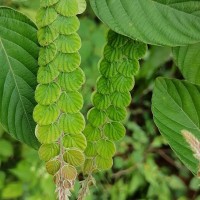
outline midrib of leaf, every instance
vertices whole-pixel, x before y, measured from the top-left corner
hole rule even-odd
[[[184,117],[185,115],[187,119],[191,122],[192,122],[192,123],[196,129],[197,130],[200,132],[200,127],[198,127],[199,124],[198,125],[194,123],[194,122],[190,117],[183,109],[174,99],[169,93],[167,89],[168,88],[165,88],[167,93],[170,98],[181,111],[184,115]],[[199,122],[199,117],[197,112],[198,122]],[[195,106],[193,101],[192,101],[195,108],[197,108]],[[176,123],[178,123],[177,120]],[[167,117],[166,114],[165,116]],[[194,109],[196,110],[198,109]],[[177,93],[178,95],[178,92]]]
[[[18,87],[17,82],[15,78],[15,75],[10,62],[9,57],[5,48],[2,41],[2,39],[0,36],[0,41],[1,45],[6,57],[7,62],[9,67],[9,71],[7,72],[11,72],[13,79],[15,83],[16,88],[19,96],[19,99],[21,103],[23,110],[29,126],[30,127],[30,131],[31,131],[33,135],[34,133],[34,132],[29,121],[28,115],[24,106],[23,101],[21,97],[22,96]]]

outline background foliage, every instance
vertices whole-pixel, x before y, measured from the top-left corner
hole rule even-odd
[[[196,200],[200,199],[200,195],[197,191],[199,186],[199,182],[180,162],[159,133],[152,119],[151,106],[151,100],[154,81],[157,76],[173,77],[183,79],[171,58],[171,50],[168,48],[149,46],[149,50],[144,58],[141,62],[141,70],[137,78],[136,85],[132,95],[132,101],[128,111],[129,114],[125,122],[127,129],[127,135],[124,140],[118,143],[117,152],[112,170],[105,173],[98,174],[96,178],[97,182],[97,187],[92,187],[90,196],[86,200],[106,200],[110,199],[129,200],[133,199],[168,200],[176,199],[177,200]],[[45,172],[44,165],[39,159],[36,151],[14,140],[0,128],[0,199],[33,200],[55,200],[54,185],[50,176]],[[105,43],[105,36],[107,31],[107,27],[98,21],[89,7],[87,11],[81,18],[81,27],[79,31],[83,44],[81,49],[82,61],[82,67],[86,73],[87,81],[83,89],[83,94],[86,98],[83,110],[85,115],[87,110],[91,107],[90,95],[94,88],[95,81],[98,75],[97,64],[101,56],[102,50]],[[34,20],[35,15],[39,4],[39,0],[0,0],[1,5],[11,6],[25,13]],[[77,193],[79,186],[77,183],[74,193]]]

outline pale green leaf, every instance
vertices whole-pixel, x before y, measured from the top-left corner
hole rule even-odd
[[[77,134],[68,134],[64,136],[63,141],[63,146],[66,148],[73,148],[73,147],[77,148],[81,150],[85,150],[86,146],[87,146],[87,142],[85,136],[81,133]]]
[[[85,124],[85,120],[83,115],[79,112],[77,113],[72,113],[74,114],[67,113],[63,113],[60,118],[59,121],[59,125],[60,129],[64,131],[65,133],[76,134],[80,133],[84,130]]]
[[[64,153],[63,157],[65,161],[66,162],[74,166],[79,166],[83,165],[84,161],[85,161],[85,157],[82,151],[81,151],[77,149],[70,149],[68,150]]]
[[[53,158],[57,156],[59,154],[60,150],[59,145],[55,143],[51,143],[53,144],[43,144],[41,147],[40,145],[39,152],[38,151],[40,159],[44,161],[48,161]]]
[[[112,158],[106,159],[98,155],[95,160],[97,168],[97,169],[101,171],[102,170],[107,170],[111,168],[113,164],[113,159]]]
[[[96,145],[98,155],[99,155],[104,158],[106,159],[110,157],[113,157],[116,151],[116,148],[114,143],[108,140],[102,139],[98,141]]]

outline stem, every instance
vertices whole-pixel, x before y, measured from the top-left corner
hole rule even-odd
[[[91,182],[94,183],[94,177],[93,179],[92,174],[89,174],[87,178],[82,182],[82,187],[79,193],[78,199],[76,200],[84,200],[85,196],[87,195],[89,191],[89,187]]]
[[[63,143],[62,140],[64,136],[64,134],[63,132],[60,138],[59,138],[60,150],[59,158],[58,158],[61,164],[60,171],[59,169],[58,176],[55,178],[59,180],[56,180],[56,191],[58,194],[58,199],[60,200],[64,200],[68,199],[67,194],[70,194],[64,186],[64,180],[62,174],[62,169],[64,165],[63,155],[64,151]]]

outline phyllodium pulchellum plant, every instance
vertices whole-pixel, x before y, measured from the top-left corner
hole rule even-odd
[[[35,134],[41,144],[39,151],[39,155],[42,160],[46,162],[46,169],[49,174],[53,175],[57,188],[59,199],[65,199],[66,194],[70,195],[69,189],[73,188],[74,183],[77,176],[77,167],[84,165],[85,157],[83,152],[87,145],[85,137],[82,132],[85,126],[85,121],[83,116],[80,111],[83,105],[83,98],[79,91],[85,80],[85,75],[80,67],[81,59],[79,52],[81,45],[81,40],[78,34],[76,33],[80,25],[77,15],[83,12],[86,6],[86,1],[68,0],[42,0],[40,8],[37,15],[37,22],[39,29],[37,34],[39,43],[41,45],[38,62],[39,68],[37,77],[38,85],[35,92],[35,98],[38,104],[34,109],[33,116],[37,124]]]
[[[64,197],[67,190],[72,189],[79,170],[76,168],[82,166],[83,173],[88,175],[90,178],[83,182],[83,188],[79,195],[84,196],[86,192],[85,186],[92,178],[92,172],[99,170],[106,170],[112,167],[112,158],[115,153],[115,141],[122,139],[125,134],[125,129],[122,122],[126,117],[126,107],[130,104],[131,100],[130,92],[134,85],[134,77],[137,73],[139,69],[139,59],[146,53],[146,45],[142,43],[134,41],[111,31],[108,32],[107,44],[104,49],[103,57],[99,65],[99,71],[101,75],[97,82],[97,89],[92,96],[92,100],[94,107],[87,114],[88,123],[86,127],[84,118],[80,111],[83,105],[83,96],[78,92],[85,80],[84,74],[80,67],[81,59],[78,51],[81,46],[81,40],[76,32],[80,26],[79,21],[76,15],[80,13],[78,1],[64,1],[42,2],[37,17],[37,22],[39,27],[38,34],[38,40],[41,45],[38,62],[40,67],[37,75],[38,85],[35,92],[35,98],[38,104],[35,108],[33,114],[34,118],[37,123],[36,132],[36,136],[42,145],[39,150],[39,155],[42,160],[46,162],[46,168],[48,173],[54,176],[55,182],[57,186],[58,194]]]

